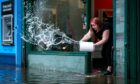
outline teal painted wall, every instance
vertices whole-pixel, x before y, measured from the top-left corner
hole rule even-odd
[[[87,71],[89,70],[87,70],[89,66],[87,62],[88,62],[86,58],[88,57],[88,53],[84,52],[57,52],[49,51],[51,52],[47,52],[43,54],[39,53],[30,53],[28,56],[28,67],[31,68],[46,70],[46,71],[49,70],[57,71],[68,72],[83,74],[87,74],[88,73]]]

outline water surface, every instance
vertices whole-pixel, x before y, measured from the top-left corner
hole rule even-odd
[[[130,84],[130,83],[129,83],[125,80],[123,79],[125,78],[110,76],[94,75],[85,75],[76,73],[68,72],[64,72],[53,70],[44,70],[31,68],[25,69],[27,68],[21,68],[9,65],[0,65],[0,84]],[[131,84],[135,84],[132,81]]]

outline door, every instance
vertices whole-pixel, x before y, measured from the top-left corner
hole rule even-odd
[[[126,0],[114,0],[113,3],[114,8],[113,11],[114,12],[113,19],[113,44],[115,48],[113,57],[114,61],[113,59],[114,63],[114,72],[115,76],[119,76],[120,78],[120,76],[124,78],[127,76],[127,59],[126,61],[127,57],[127,34],[126,30],[127,32],[126,23],[126,3],[125,5],[126,1],[125,3]],[[125,81],[123,81],[124,83],[125,84]]]
[[[127,17],[128,21],[127,19],[128,25],[127,23],[128,29],[128,37],[129,35],[128,43],[129,47],[127,48],[129,48],[128,57],[128,78],[132,80],[133,84],[138,84],[140,83],[139,79],[140,81],[140,75],[139,77],[140,71],[140,50],[139,52],[140,48],[140,14],[139,12],[140,8],[139,10],[140,6],[139,8],[140,3],[139,5],[139,0],[133,0],[135,1],[128,0],[127,5],[128,3],[127,8]]]

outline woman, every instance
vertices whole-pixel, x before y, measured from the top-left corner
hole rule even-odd
[[[90,22],[90,26],[91,25],[89,30],[84,36],[81,40],[82,41],[87,41],[91,38],[93,37],[94,45],[95,49],[97,47],[95,46],[103,45],[102,50],[102,56],[105,61],[105,67],[107,67],[106,72],[105,71],[104,75],[111,75],[112,73],[112,65],[113,65],[112,61],[113,63],[112,58],[112,27],[110,23],[108,22],[101,23],[100,19],[97,17],[93,18],[92,18]]]

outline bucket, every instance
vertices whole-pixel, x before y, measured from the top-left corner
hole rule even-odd
[[[85,51],[92,52],[96,49],[95,48],[93,44],[95,43],[91,42],[84,42],[80,41],[79,44],[79,51]]]

